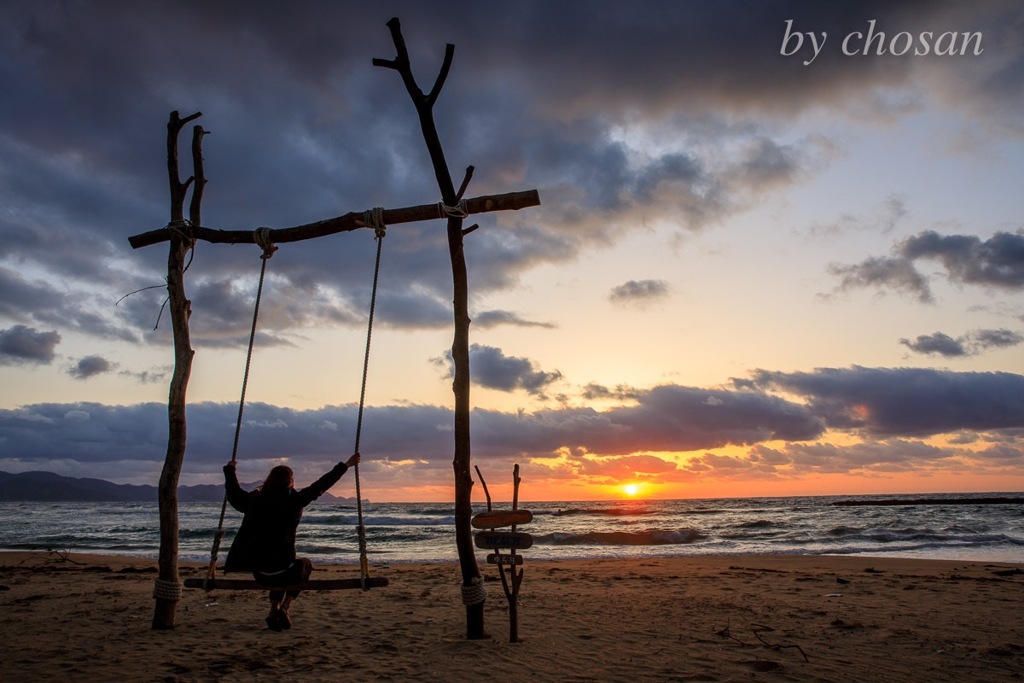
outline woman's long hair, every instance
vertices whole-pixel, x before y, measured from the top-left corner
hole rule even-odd
[[[272,468],[265,479],[253,492],[259,495],[280,495],[285,494],[293,487],[294,475],[293,471],[290,467],[283,465],[279,465]]]

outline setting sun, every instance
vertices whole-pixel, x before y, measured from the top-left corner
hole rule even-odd
[[[623,492],[628,496],[635,496],[639,493],[640,487],[636,484],[627,484],[623,486]]]

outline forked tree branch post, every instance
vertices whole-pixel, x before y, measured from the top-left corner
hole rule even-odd
[[[466,607],[467,639],[484,639],[484,601],[483,581],[476,560],[471,528],[472,506],[471,498],[473,482],[471,473],[469,331],[467,266],[463,246],[463,216],[454,214],[448,217],[447,231],[453,279],[454,335],[452,350],[454,369],[453,389],[455,402],[454,419],[455,438],[453,464],[454,473],[456,542],[462,575],[463,601]],[[457,205],[471,177],[473,167],[469,167],[459,192],[455,190],[434,121],[432,108],[443,86],[452,62],[455,46],[447,44],[441,70],[430,93],[425,95],[419,88],[412,73],[408,53],[398,18],[387,21],[397,53],[393,60],[373,59],[373,65],[393,69],[399,73],[415,107],[443,202],[451,206]]]
[[[188,226],[201,224],[200,204],[205,183],[201,150],[202,137],[206,132],[199,126],[195,126],[192,147],[194,175],[184,182],[180,181],[177,149],[179,133],[188,122],[199,117],[202,113],[195,113],[183,119],[174,110],[167,125],[167,157],[171,204],[167,288],[173,335],[175,359],[168,399],[168,444],[158,490],[160,526],[160,544],[158,560],[158,575],[154,590],[155,604],[152,629],[173,629],[181,590],[178,572],[178,512],[177,489],[184,458],[187,434],[185,408],[187,390],[194,354],[190,344],[189,319],[191,311],[184,287],[184,273],[187,257],[194,243]],[[189,222],[184,221],[184,202],[190,184],[193,188]]]

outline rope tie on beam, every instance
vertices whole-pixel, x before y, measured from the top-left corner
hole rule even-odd
[[[467,207],[467,203],[465,199],[460,199],[456,206],[449,206],[440,201],[438,204],[439,217],[458,218],[466,219],[470,214]]]
[[[486,588],[482,577],[476,576],[471,581],[470,586],[462,585],[461,588],[462,601],[464,605],[469,606],[484,603],[486,600]]]
[[[385,236],[387,227],[383,219],[384,207],[375,207],[363,212],[363,218],[362,222],[368,227],[372,228],[375,232],[376,239],[379,240]]]
[[[266,227],[260,227],[253,230],[253,237],[254,241],[263,251],[261,258],[264,260],[271,258],[278,248],[270,239],[270,235],[271,229]]]
[[[166,227],[169,231],[177,234],[186,241],[190,249],[195,247],[196,238],[191,234],[191,223],[186,219],[181,220],[169,222]]]
[[[171,601],[179,601],[183,594],[183,587],[178,581],[169,581],[157,578],[154,585],[153,598]]]

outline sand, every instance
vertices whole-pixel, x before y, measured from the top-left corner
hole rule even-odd
[[[1024,566],[998,563],[831,556],[762,556],[582,561],[527,561],[519,604],[519,643],[509,643],[508,605],[494,566],[482,566],[489,587],[484,617],[489,639],[468,641],[457,564],[394,564],[371,571],[390,580],[387,588],[306,593],[292,607],[293,629],[279,633],[267,630],[265,593],[186,589],[172,630],[152,631],[154,560],[108,556],[13,552],[0,555],[0,681],[549,681],[582,683],[588,681],[1019,681],[1024,679]],[[359,573],[353,565],[319,566],[313,578],[350,577]],[[201,576],[200,568],[182,566],[182,578]]]

